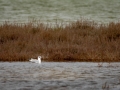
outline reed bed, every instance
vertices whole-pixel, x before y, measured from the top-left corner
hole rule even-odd
[[[22,24],[18,23],[14,23],[4,22],[4,23],[0,25],[0,61],[28,61],[32,56],[32,58],[36,58],[37,56],[41,55],[43,60],[46,61],[56,61],[60,62],[64,61],[68,61],[89,62],[119,62],[120,60],[120,22],[114,23],[116,22],[112,22],[106,25],[103,24],[99,25],[93,21],[83,20],[77,20],[79,21],[69,23],[69,24],[63,26],[63,25],[56,24],[54,27],[49,25],[46,25],[40,22],[35,23],[33,22],[26,23]]]

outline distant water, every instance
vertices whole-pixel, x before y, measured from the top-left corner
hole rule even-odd
[[[57,20],[63,22],[68,22],[77,20],[83,18],[105,23],[113,21],[119,21],[120,17],[120,0],[0,0],[0,23],[6,21],[12,21],[23,22],[27,22],[27,21],[35,19],[35,20],[39,20],[43,22],[55,22],[57,18]]]

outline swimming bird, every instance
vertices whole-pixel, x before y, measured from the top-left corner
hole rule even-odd
[[[41,64],[41,56],[38,56],[38,59],[33,59],[32,57],[29,61],[34,63],[38,63]]]

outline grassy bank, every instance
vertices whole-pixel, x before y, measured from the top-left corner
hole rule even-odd
[[[95,62],[104,61],[111,62],[120,61],[120,23],[114,23],[112,22],[107,25],[102,25],[102,24],[98,26],[96,23],[84,20],[85,21],[80,20],[65,26],[56,25],[56,27],[49,26],[39,22],[35,26],[32,22],[24,24],[10,23],[6,22],[0,25],[0,61],[28,61],[32,56],[32,58],[36,58],[37,56],[41,55],[43,60],[46,61],[91,61]]]

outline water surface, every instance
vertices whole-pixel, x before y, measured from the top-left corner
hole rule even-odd
[[[0,89],[3,90],[120,90],[120,63],[110,63],[112,64],[105,63],[101,66],[103,67],[98,67],[98,63],[78,63],[80,62],[72,63],[65,63],[47,62],[43,62],[42,65],[36,64],[37,63],[25,62],[11,62],[13,63],[5,62],[1,62],[0,65]]]
[[[10,21],[25,22],[33,19],[40,20],[42,21],[40,22],[55,22],[57,18],[58,21],[65,22],[74,21],[80,19],[82,16],[82,18],[94,20],[98,22],[104,22],[104,23],[112,21],[118,21],[120,18],[120,9],[119,11],[120,5],[120,0],[84,0],[0,0],[0,22],[7,21],[9,20]]]

